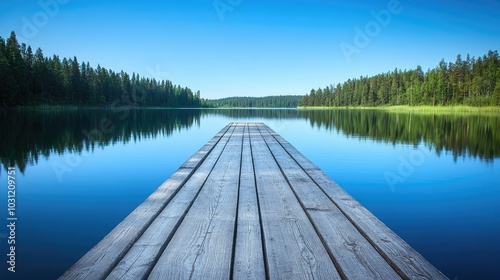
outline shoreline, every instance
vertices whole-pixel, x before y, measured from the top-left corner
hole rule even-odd
[[[397,106],[375,106],[371,107],[363,106],[346,106],[338,107],[316,106],[298,106],[297,109],[304,110],[310,109],[333,110],[337,109],[350,110],[381,110],[389,112],[406,112],[429,113],[489,113],[500,114],[500,106],[490,106],[480,107],[459,105],[455,106],[430,106],[426,105],[422,106],[417,106],[399,105]]]
[[[256,107],[190,107],[162,107],[158,106],[138,107],[127,106],[116,108],[113,109],[126,110],[163,109],[266,109],[270,110],[277,109],[317,110],[380,110],[388,112],[401,112],[430,113],[479,113],[500,114],[500,106],[487,106],[481,107],[457,105],[458,106],[427,106],[429,105],[417,106],[400,105],[396,106],[375,106],[371,107],[367,106],[343,106],[339,107],[317,106],[299,106],[295,108],[278,108]],[[113,110],[112,106],[82,106],[60,105],[45,105],[41,106],[23,106],[11,108],[0,108],[0,110],[30,110],[39,111],[62,110]]]

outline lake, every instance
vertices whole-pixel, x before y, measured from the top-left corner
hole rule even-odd
[[[224,126],[233,121],[263,122],[280,134],[376,216],[451,279],[499,279],[500,269],[500,115],[461,114],[399,113],[374,110],[218,109],[154,109],[113,111],[112,110],[0,111],[0,128],[2,140],[0,145],[1,219],[5,225],[0,227],[0,248],[3,265],[0,279],[56,279],[98,242],[145,199],[185,161],[208,141]],[[8,248],[7,173],[9,166],[16,170],[16,273],[8,273],[6,264]]]

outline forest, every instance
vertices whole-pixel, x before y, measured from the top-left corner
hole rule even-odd
[[[441,60],[437,66],[424,72],[420,66],[412,70],[403,70],[397,69],[370,77],[366,76],[347,80],[343,83],[329,85],[324,88],[312,89],[309,94],[303,97],[301,106],[331,106],[335,107],[356,106],[382,106],[405,105],[411,106],[424,105],[434,106],[439,105],[500,106],[500,61],[498,51],[489,51],[486,55],[476,58],[468,56],[464,59],[459,54],[454,63]]]
[[[232,97],[213,100],[206,100],[206,103],[211,106],[220,108],[227,107],[236,108],[234,107],[249,108],[253,107],[258,108],[296,108],[301,101],[303,96],[285,95],[287,96],[278,96],[256,97]]]
[[[77,58],[60,58],[57,54],[46,58],[39,47],[34,53],[30,45],[18,43],[15,33],[11,32],[10,37],[6,40],[0,37],[0,108],[49,106],[107,107],[111,106],[142,107],[225,107],[294,108],[298,106],[316,106],[339,107],[353,106],[436,105],[500,106],[500,58],[497,50],[489,52],[481,57],[475,58],[468,55],[464,59],[459,54],[454,63],[441,60],[437,66],[424,72],[420,65],[412,70],[397,69],[370,77],[364,76],[333,85],[311,90],[309,94],[302,96],[232,97],[213,100],[202,100],[199,90],[195,92],[189,88],[174,84],[168,80],[157,80],[153,78],[142,77],[135,73],[115,72],[100,66],[94,68],[87,62],[79,62]]]
[[[0,107],[6,108],[25,106],[55,105],[89,107],[125,106],[130,107],[200,107],[203,102],[198,91],[194,92],[190,88],[172,84],[169,80],[158,81],[153,78],[141,77],[133,72],[132,76],[122,71],[118,73],[100,66],[94,68],[87,62],[79,62],[77,58],[60,58],[59,56],[45,57],[40,47],[33,53],[31,46],[18,43],[15,33],[11,32],[10,36],[6,41],[0,36]]]

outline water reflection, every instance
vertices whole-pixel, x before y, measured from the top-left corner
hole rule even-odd
[[[312,126],[324,127],[331,130],[335,130],[349,136],[368,138],[393,143],[417,144],[422,141],[433,147],[438,155],[444,151],[451,151],[455,159],[461,156],[472,156],[488,161],[500,156],[500,116],[489,115],[439,114],[406,113],[386,112],[378,110],[309,110],[300,112],[301,117],[309,120]]]
[[[463,156],[472,156],[488,162],[500,156],[500,116],[484,115],[423,114],[407,113],[390,113],[377,110],[345,110],[243,109],[166,109],[164,110],[128,110],[117,112],[106,110],[0,111],[0,131],[2,131],[2,141],[0,147],[0,161],[4,167],[17,166],[22,173],[28,164],[35,164],[40,157],[48,157],[52,153],[61,154],[68,151],[80,152],[110,145],[119,142],[127,143],[131,140],[137,141],[143,138],[154,138],[160,135],[169,135],[178,130],[201,124],[204,116],[223,116],[233,120],[265,119],[276,120],[304,119],[309,121],[312,127],[320,127],[339,132],[349,136],[366,138],[393,143],[417,144],[422,141],[433,147],[438,154],[447,151],[452,152],[455,158]]]
[[[9,166],[17,166],[22,173],[28,164],[35,164],[41,156],[46,157],[53,153],[62,154],[67,151],[78,152],[93,150],[96,146],[101,147],[112,145],[118,142],[128,143],[131,139],[135,141],[145,138],[154,138],[159,135],[170,135],[176,130],[190,127],[194,124],[200,125],[200,110],[128,110],[124,111],[98,110],[19,111],[10,110],[0,112],[0,128],[2,132],[7,132],[3,135],[0,147],[0,161],[6,169]]]

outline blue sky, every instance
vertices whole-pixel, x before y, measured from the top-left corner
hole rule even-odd
[[[258,96],[308,93],[310,89],[338,83],[350,78],[387,72],[396,68],[411,69],[420,64],[424,70],[435,67],[440,60],[454,61],[457,54],[480,56],[500,47],[500,1],[419,1],[415,0],[353,1],[330,1],[314,0],[306,1],[220,0],[108,1],[82,0],[51,0],[29,1],[17,0],[0,2],[0,36],[7,38],[11,31],[15,31],[20,42],[25,42],[35,49],[40,47],[46,56],[56,54],[62,57],[76,57],[81,61],[88,61],[94,67],[98,65],[117,71],[136,72],[143,76],[166,79],[201,92],[203,98],[217,98],[231,96]],[[378,22],[374,14],[381,15]]]

